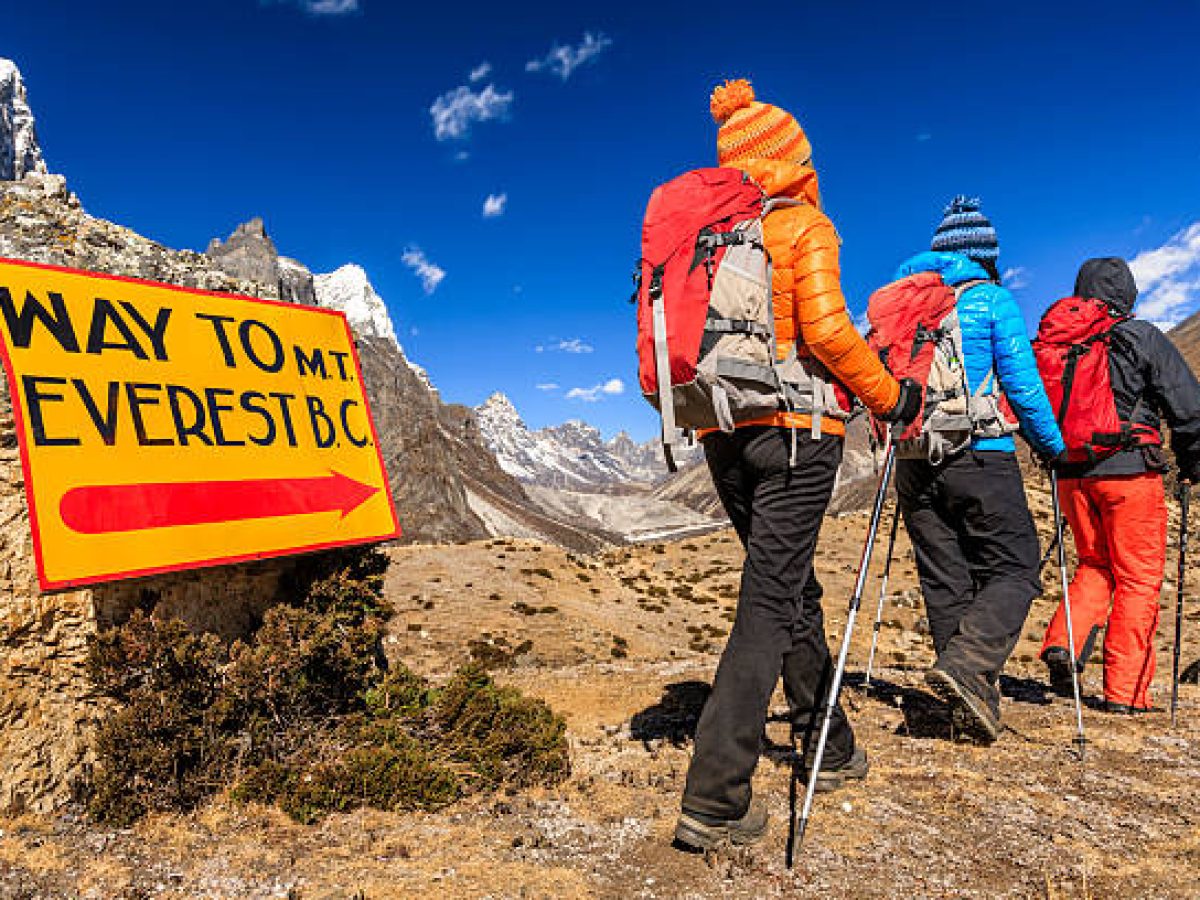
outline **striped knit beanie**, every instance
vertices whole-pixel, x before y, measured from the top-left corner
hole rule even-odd
[[[768,159],[808,164],[812,155],[812,148],[802,128],[794,117],[779,107],[757,102],[751,84],[743,79],[726,82],[712,90],[710,108],[714,119],[720,126],[717,139],[718,161],[721,166],[736,166],[752,159]]]
[[[980,199],[957,195],[944,210],[944,217],[934,235],[931,246],[932,251],[959,253],[978,262],[997,262],[999,255],[999,248],[997,234],[989,219],[982,213]]]

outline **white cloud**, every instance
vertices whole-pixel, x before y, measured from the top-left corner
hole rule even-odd
[[[538,383],[535,387],[539,390],[548,392],[558,390],[559,386],[557,383],[549,382],[544,383]]]
[[[1006,268],[1002,274],[1002,281],[1006,287],[1012,290],[1022,290],[1030,286],[1031,278],[1031,272],[1025,267],[1018,266]]]
[[[502,216],[505,210],[508,198],[506,193],[499,194],[489,194],[485,200],[483,205],[482,214],[484,218],[492,218]]]
[[[583,354],[592,353],[594,348],[579,338],[571,338],[573,339],[562,340],[557,343],[553,349],[572,354]]]
[[[575,354],[591,354],[595,348],[580,338],[557,340],[552,338],[552,343],[536,345],[534,349],[538,353],[553,351]]]
[[[585,402],[596,402],[607,396],[614,396],[624,394],[625,386],[621,379],[615,378],[588,388],[573,388],[567,392],[566,398],[578,400]]]
[[[470,71],[468,78],[470,82],[474,83],[487,78],[492,71],[492,65],[488,62],[484,61]]]
[[[1200,220],[1175,234],[1165,245],[1141,252],[1129,262],[1140,291],[1137,313],[1165,330],[1173,327],[1200,308]]]
[[[593,61],[612,44],[612,40],[601,33],[595,34],[587,32],[578,46],[561,45],[555,44],[544,57],[526,62],[526,72],[549,71],[557,75],[564,81],[568,80],[575,70],[581,66]]]
[[[916,142],[927,142],[932,140],[933,135],[929,132],[921,132],[916,135]]]
[[[490,83],[478,92],[465,85],[457,87],[438,96],[430,107],[435,136],[440,141],[451,139],[462,139],[468,136],[472,124],[502,118],[506,115],[514,97],[513,92],[500,92]]]
[[[413,246],[405,250],[402,256],[402,262],[411,269],[421,282],[425,294],[433,294],[446,276],[446,271],[439,266],[431,262],[420,248]]]
[[[359,0],[268,0],[268,2],[285,3],[296,6],[308,13],[315,16],[336,16],[354,13],[359,10]]]

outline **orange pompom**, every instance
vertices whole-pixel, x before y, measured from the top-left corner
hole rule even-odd
[[[713,117],[717,124],[723,124],[738,110],[749,107],[755,100],[754,92],[749,81],[744,79],[738,79],[725,82],[713,90],[710,99],[710,109]]]

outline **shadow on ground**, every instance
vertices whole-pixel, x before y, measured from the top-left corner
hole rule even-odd
[[[678,748],[694,738],[701,712],[711,692],[709,683],[693,680],[666,685],[661,698],[657,703],[635,714],[630,721],[631,737],[646,744],[655,740],[663,740]]]

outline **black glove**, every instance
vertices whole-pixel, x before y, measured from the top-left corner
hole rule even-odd
[[[1181,485],[1184,484],[1189,486],[1200,484],[1200,459],[1197,460],[1179,461],[1179,471],[1178,480]]]
[[[918,382],[910,378],[905,378],[900,381],[900,393],[894,408],[881,417],[884,422],[907,425],[915,420],[923,410],[923,389]]]
[[[1039,451],[1035,451],[1035,456],[1039,465],[1047,471],[1057,471],[1069,463],[1068,450],[1064,449],[1055,455],[1050,455]]]

